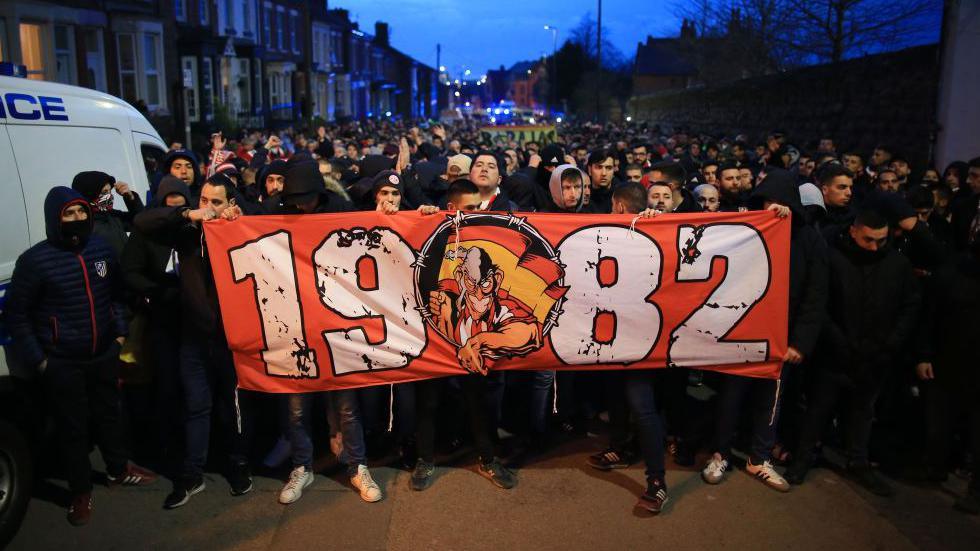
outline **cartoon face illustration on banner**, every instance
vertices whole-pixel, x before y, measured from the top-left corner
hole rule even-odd
[[[438,227],[423,247],[416,263],[416,297],[424,318],[444,338],[457,347],[457,357],[463,370],[485,374],[496,359],[530,354],[542,346],[544,337],[556,323],[567,288],[562,285],[564,272],[553,248],[525,219],[511,215],[458,213]]]

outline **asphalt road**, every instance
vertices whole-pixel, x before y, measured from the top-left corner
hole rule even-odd
[[[92,523],[79,529],[68,525],[52,485],[33,500],[23,527],[11,545],[11,550],[70,549],[112,550],[117,549],[346,549],[369,550],[467,549],[518,550],[722,548],[747,549],[980,549],[980,518],[962,515],[951,508],[955,493],[963,491],[964,481],[955,478],[942,487],[920,487],[898,484],[896,497],[887,499],[870,496],[832,470],[816,469],[806,484],[781,495],[740,471],[731,472],[720,486],[704,485],[697,472],[669,466],[667,477],[671,499],[665,512],[656,517],[636,512],[632,506],[644,486],[641,466],[604,474],[587,467],[585,459],[601,442],[585,439],[565,445],[519,471],[519,485],[511,491],[499,490],[477,474],[472,464],[438,468],[435,484],[423,493],[408,489],[409,473],[386,467],[371,469],[386,493],[383,502],[363,503],[343,476],[319,476],[300,501],[287,507],[276,503],[281,480],[256,476],[254,492],[242,497],[230,497],[226,481],[218,475],[208,476],[206,490],[181,509],[166,512],[160,507],[171,485],[164,479],[150,487],[110,490],[101,485],[96,488]]]

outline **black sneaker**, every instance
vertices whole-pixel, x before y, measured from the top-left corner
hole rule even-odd
[[[610,448],[602,452],[589,456],[588,460],[588,464],[595,469],[606,471],[614,469],[620,469],[629,467],[632,463],[632,455],[627,452],[621,452]]]
[[[664,506],[669,500],[666,490],[665,484],[659,480],[649,482],[645,493],[641,495],[635,507],[645,510],[653,514],[658,514],[662,511]]]
[[[249,467],[247,463],[232,465],[227,478],[230,485],[230,492],[232,496],[240,496],[249,493],[253,488],[253,483]]]
[[[879,477],[869,465],[853,465],[848,467],[848,470],[856,482],[873,494],[883,497],[889,497],[895,494],[892,487],[885,482],[881,477]]]
[[[175,481],[172,492],[165,498],[163,507],[166,509],[176,509],[186,504],[192,496],[201,492],[205,489],[205,483],[203,477],[199,476],[195,478],[182,478]]]
[[[496,486],[503,489],[511,489],[516,485],[517,481],[516,476],[511,471],[507,469],[495,458],[489,462],[485,463],[481,461],[478,470],[479,474],[490,480]]]
[[[410,489],[417,491],[423,491],[431,486],[434,472],[434,464],[421,459],[417,459],[410,481]]]

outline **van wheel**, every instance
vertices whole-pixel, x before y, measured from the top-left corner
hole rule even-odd
[[[4,548],[14,537],[24,517],[30,500],[33,475],[29,449],[25,440],[16,427],[4,421],[0,421],[0,549]]]

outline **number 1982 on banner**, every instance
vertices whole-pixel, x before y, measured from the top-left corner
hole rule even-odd
[[[249,228],[257,237],[225,248],[231,281],[218,281],[226,328],[243,331],[234,315],[243,305],[242,284],[251,288],[261,327],[261,361],[267,378],[320,379],[325,352],[334,378],[425,367],[426,360],[482,374],[498,366],[546,369],[577,366],[628,365],[702,367],[772,363],[772,346],[785,347],[785,284],[773,298],[774,261],[765,233],[779,226],[767,216],[753,218],[766,224],[730,221],[667,224],[661,223],[568,225],[568,217],[479,213],[432,217],[386,217],[362,212],[325,231],[324,216],[317,225],[298,217],[295,223]],[[778,302],[766,307],[779,314],[748,324],[742,322],[764,300]],[[252,222],[246,218],[208,232],[209,245],[242,222]],[[311,230],[324,237],[313,245],[296,246],[296,231],[309,243]],[[368,324],[382,327],[382,338],[369,338]],[[787,254],[782,251],[779,269],[785,275]],[[351,225],[351,218],[365,218],[363,226]],[[609,217],[573,217],[595,222]],[[430,339],[444,341],[430,348]]]

